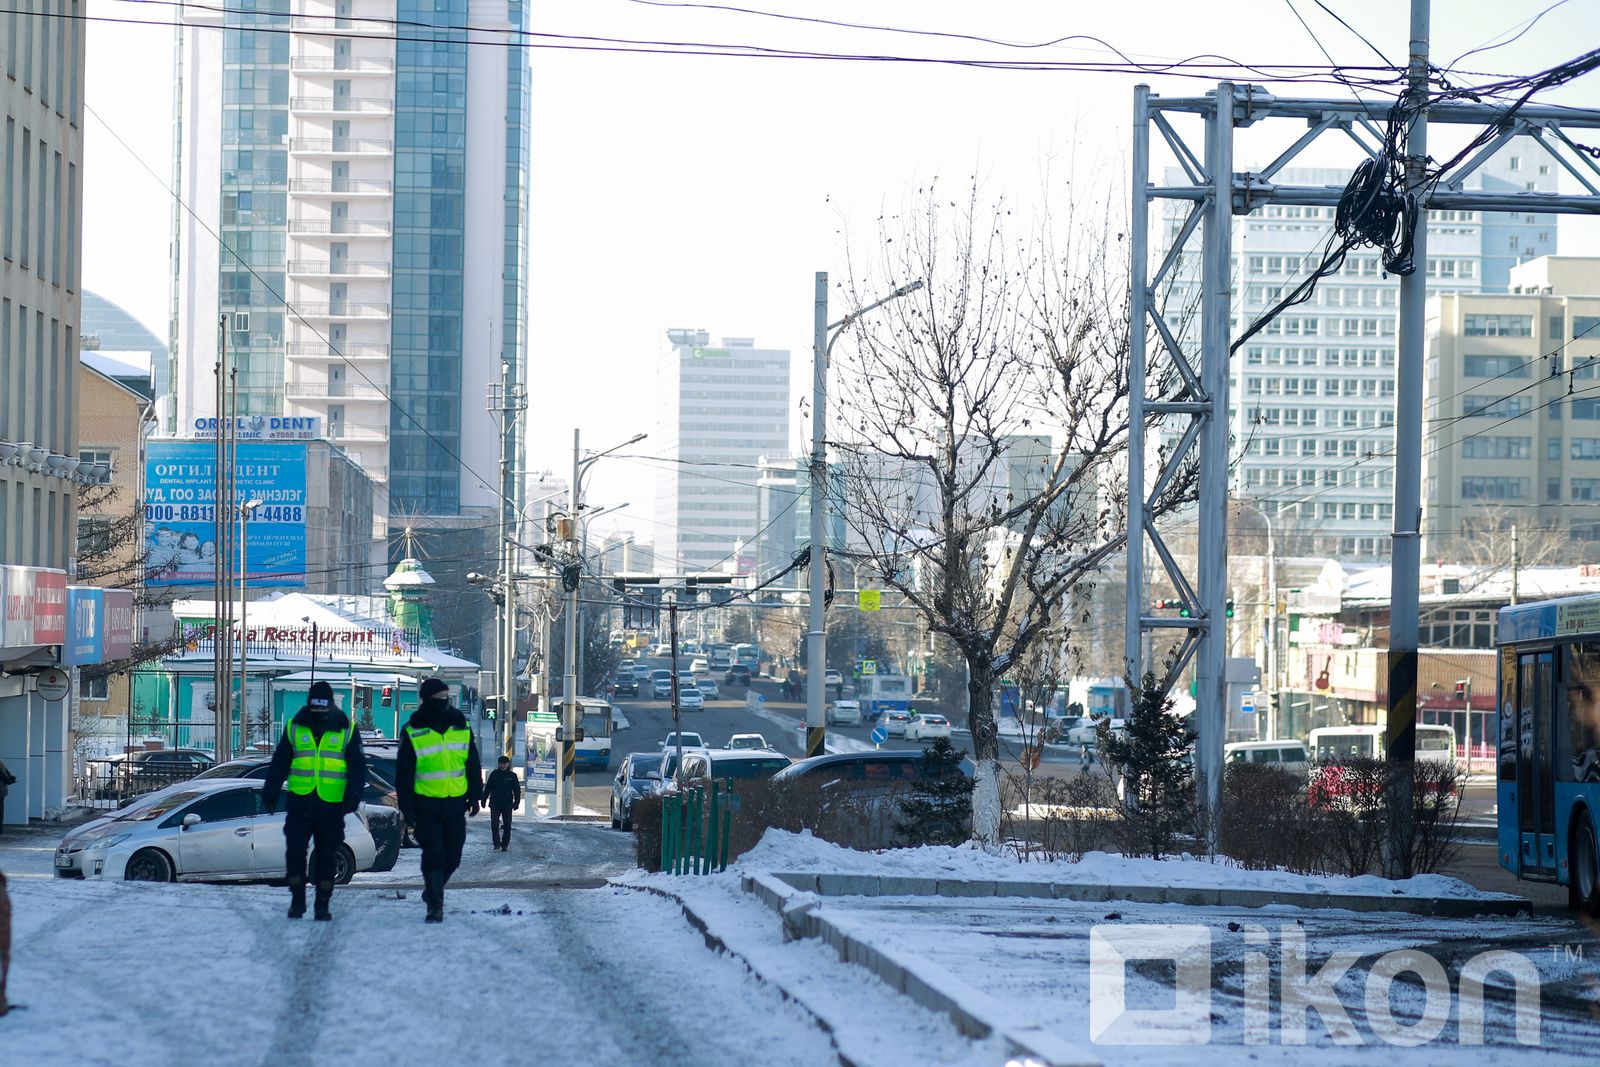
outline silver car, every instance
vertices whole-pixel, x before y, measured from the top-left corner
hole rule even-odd
[[[663,755],[650,753],[633,753],[625,757],[613,781],[610,814],[612,829],[631,830],[633,805],[641,797],[654,794],[660,790],[662,782],[660,772]]]
[[[261,780],[215,779],[181,783],[140,797],[108,818],[94,820],[67,833],[53,857],[57,877],[141,881],[244,881],[285,879],[284,811],[261,811]],[[361,814],[353,813],[345,816],[345,839],[336,858],[336,879],[341,885],[374,864],[378,850]]]

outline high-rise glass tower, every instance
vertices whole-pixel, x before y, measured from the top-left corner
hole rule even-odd
[[[491,515],[500,491],[497,422],[483,416],[486,391],[508,363],[513,384],[525,383],[529,65],[519,34],[528,22],[525,0],[257,0],[253,7],[184,8],[178,32],[175,181],[199,220],[176,216],[171,358],[178,434],[214,412],[214,367],[220,345],[238,368],[240,414],[320,416],[327,436],[353,454],[381,488],[378,510],[392,517]],[[520,442],[513,441],[509,469],[520,470]]]

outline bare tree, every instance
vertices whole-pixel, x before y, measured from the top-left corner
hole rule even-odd
[[[1530,513],[1534,509],[1484,505],[1474,509],[1459,521],[1460,530],[1449,541],[1451,560],[1472,569],[1478,582],[1509,577],[1512,569],[1591,562],[1584,554],[1585,545],[1568,531],[1538,524]]]
[[[845,458],[849,524],[856,534],[858,567],[913,604],[930,630],[949,639],[966,662],[968,718],[977,770],[973,831],[985,844],[997,843],[1000,823],[998,740],[993,706],[999,678],[1047,636],[1065,642],[1077,621],[1069,607],[1074,592],[1124,547],[1129,337],[1126,237],[1104,215],[1093,229],[1066,227],[1059,245],[1047,219],[1040,233],[1018,238],[1006,231],[1012,215],[1004,201],[986,203],[974,181],[960,202],[925,188],[906,215],[881,220],[879,250],[868,269],[850,271],[843,296],[857,308],[891,287],[922,278],[924,289],[856,322],[836,364],[839,404],[831,443]],[[1156,509],[1162,513],[1187,495],[1192,474],[1172,482]]]
[[[75,580],[88,585],[132,591],[136,619],[152,608],[169,604],[175,595],[172,588],[147,584],[146,577],[152,551],[146,533],[142,501],[132,500],[132,492],[112,482],[83,488],[78,495],[79,528]],[[90,679],[123,675],[175,652],[183,643],[183,637],[175,631],[153,638],[137,633],[127,658],[81,667],[82,677]]]

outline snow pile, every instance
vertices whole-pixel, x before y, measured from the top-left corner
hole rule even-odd
[[[798,834],[769,829],[756,846],[733,864],[740,871],[842,873],[887,876],[1031,882],[1159,886],[1188,889],[1228,888],[1281,892],[1479,899],[1509,899],[1508,895],[1480,890],[1452,877],[1428,874],[1400,881],[1374,876],[1310,876],[1281,871],[1244,870],[1228,859],[1214,861],[1188,855],[1162,860],[1127,857],[1098,852],[1086,854],[1080,862],[1056,861],[1020,863],[1013,855],[988,853],[975,845],[922,847],[871,852],[856,851],[818,839],[807,830]]]

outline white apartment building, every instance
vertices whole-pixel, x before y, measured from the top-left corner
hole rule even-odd
[[[1323,553],[1353,560],[1387,558],[1392,520],[1396,337],[1399,278],[1385,275],[1376,249],[1352,251],[1338,272],[1320,282],[1308,302],[1284,310],[1236,353],[1229,382],[1236,458],[1233,493],[1274,517],[1284,551]],[[1236,338],[1318,266],[1331,231],[1335,209],[1269,204],[1249,215],[1234,217],[1234,309],[1231,333]],[[1503,291],[1511,264],[1555,251],[1554,215],[1490,216],[1464,211],[1435,211],[1428,214],[1428,287],[1432,293],[1482,292],[1490,282]],[[1521,151],[1504,151],[1469,180],[1468,186],[1555,191],[1553,161]],[[1275,178],[1282,184],[1343,187],[1351,172],[1338,168],[1286,169]],[[1179,315],[1173,326],[1198,336],[1198,317],[1186,324]],[[1180,286],[1171,306],[1190,306],[1191,297]],[[1168,240],[1182,218],[1166,219]]]
[[[652,450],[667,459],[657,477],[655,563],[660,572],[718,570],[734,565],[744,572],[754,569],[757,537],[761,534],[757,489],[763,457],[787,454],[790,443],[789,351],[757,348],[753,339],[728,337],[714,347],[706,330],[670,329],[667,334],[669,344],[658,358],[656,375],[657,421],[650,438]]]
[[[176,214],[172,354],[177,434],[215,413],[215,364],[220,343],[239,367],[240,414],[320,416],[328,437],[355,457],[378,485],[378,533],[388,517],[493,512],[500,446],[495,420],[485,416],[486,391],[509,362],[514,383],[525,383],[528,105],[527,50],[492,46],[495,32],[524,30],[528,14],[520,0],[261,0],[253,6],[183,7],[176,54],[177,181],[203,225]],[[474,47],[459,27],[472,24]]]

